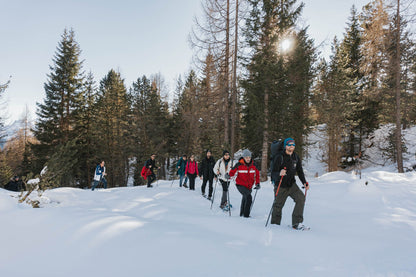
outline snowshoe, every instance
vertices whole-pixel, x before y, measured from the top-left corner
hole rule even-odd
[[[301,223],[293,225],[292,224],[292,228],[296,230],[305,231],[310,230],[310,227],[308,227]]]

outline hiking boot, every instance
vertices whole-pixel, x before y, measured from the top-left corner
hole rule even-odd
[[[146,187],[151,188],[153,187],[153,185],[149,185]]]
[[[185,183],[183,186],[184,188],[188,188],[188,187]]]

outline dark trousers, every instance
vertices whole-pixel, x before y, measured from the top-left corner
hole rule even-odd
[[[273,209],[271,221],[271,224],[276,224],[280,225],[281,221],[283,207],[287,199],[287,197],[291,197],[295,202],[295,206],[292,215],[292,225],[298,224],[303,222],[303,214],[305,201],[305,197],[303,193],[295,183],[291,187],[285,188],[280,187],[278,195],[275,198],[273,205]],[[276,193],[277,187],[276,184],[274,188],[274,193]]]
[[[229,182],[220,179],[220,180],[223,190],[221,201],[221,205],[223,206],[223,205],[227,204],[227,194],[230,182],[228,181]]]
[[[150,187],[152,182],[156,179],[156,177],[154,173],[153,173],[146,178],[148,178],[148,182],[147,187]]]
[[[205,191],[207,182],[209,182],[209,191],[208,196],[211,197],[213,192],[213,178],[209,178],[203,177],[203,181],[201,189],[203,195],[204,193],[205,195]]]
[[[103,188],[106,189],[107,187],[107,179],[106,181],[105,177],[102,177],[100,181],[96,181],[96,180],[93,181],[92,190],[93,190],[98,186],[100,182],[103,184]]]
[[[246,187],[241,185],[238,185],[236,186],[238,190],[242,195],[242,199],[240,209],[240,216],[249,217],[250,215],[250,211],[252,203],[252,199],[251,190]]]
[[[189,189],[191,190],[195,190],[195,184],[196,174],[188,174],[190,173],[187,174],[189,181]]]

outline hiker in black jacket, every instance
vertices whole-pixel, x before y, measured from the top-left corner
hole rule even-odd
[[[26,187],[24,183],[19,177],[20,176],[15,176],[5,185],[5,189],[12,191],[17,191],[15,192],[27,190],[26,189]]]
[[[202,194],[205,198],[205,191],[207,182],[209,182],[209,186],[208,199],[210,200],[212,196],[213,190],[213,184],[214,174],[215,176],[213,169],[215,165],[215,161],[210,150],[207,150],[205,159],[203,158],[200,164],[199,173],[200,178],[203,180],[202,186],[201,188]]]
[[[273,209],[271,223],[274,224],[281,225],[282,209],[289,195],[294,200],[295,206],[292,215],[292,227],[295,229],[303,229],[307,228],[302,224],[303,220],[303,213],[305,201],[305,196],[304,194],[297,185],[295,179],[296,173],[307,191],[309,187],[305,177],[299,156],[294,152],[295,146],[295,142],[291,137],[284,140],[284,151],[275,157],[273,163],[272,176],[272,180],[274,180],[274,184],[275,200],[273,204]],[[281,182],[277,196],[276,194],[277,190],[280,182]]]

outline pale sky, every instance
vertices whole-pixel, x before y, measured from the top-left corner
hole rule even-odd
[[[152,74],[161,73],[172,91],[175,85],[175,79],[180,75],[184,76],[192,68],[192,51],[188,42],[188,36],[193,25],[193,18],[201,12],[201,0],[122,0],[116,1],[94,0],[0,0],[0,84],[4,83],[12,76],[10,85],[5,94],[6,111],[0,111],[8,115],[7,124],[22,117],[27,104],[32,117],[35,118],[36,102],[42,102],[45,96],[43,86],[50,71],[49,67],[64,29],[73,28],[75,32],[75,38],[82,50],[81,57],[84,61],[84,68],[86,72],[92,71],[97,84],[112,68],[120,72],[128,89],[135,80],[145,74],[148,78]],[[315,40],[316,45],[323,44],[320,50],[323,54],[328,53],[334,36],[342,37],[352,5],[355,5],[358,11],[371,0],[304,0],[305,6],[302,16],[302,25],[309,25],[309,36]]]

